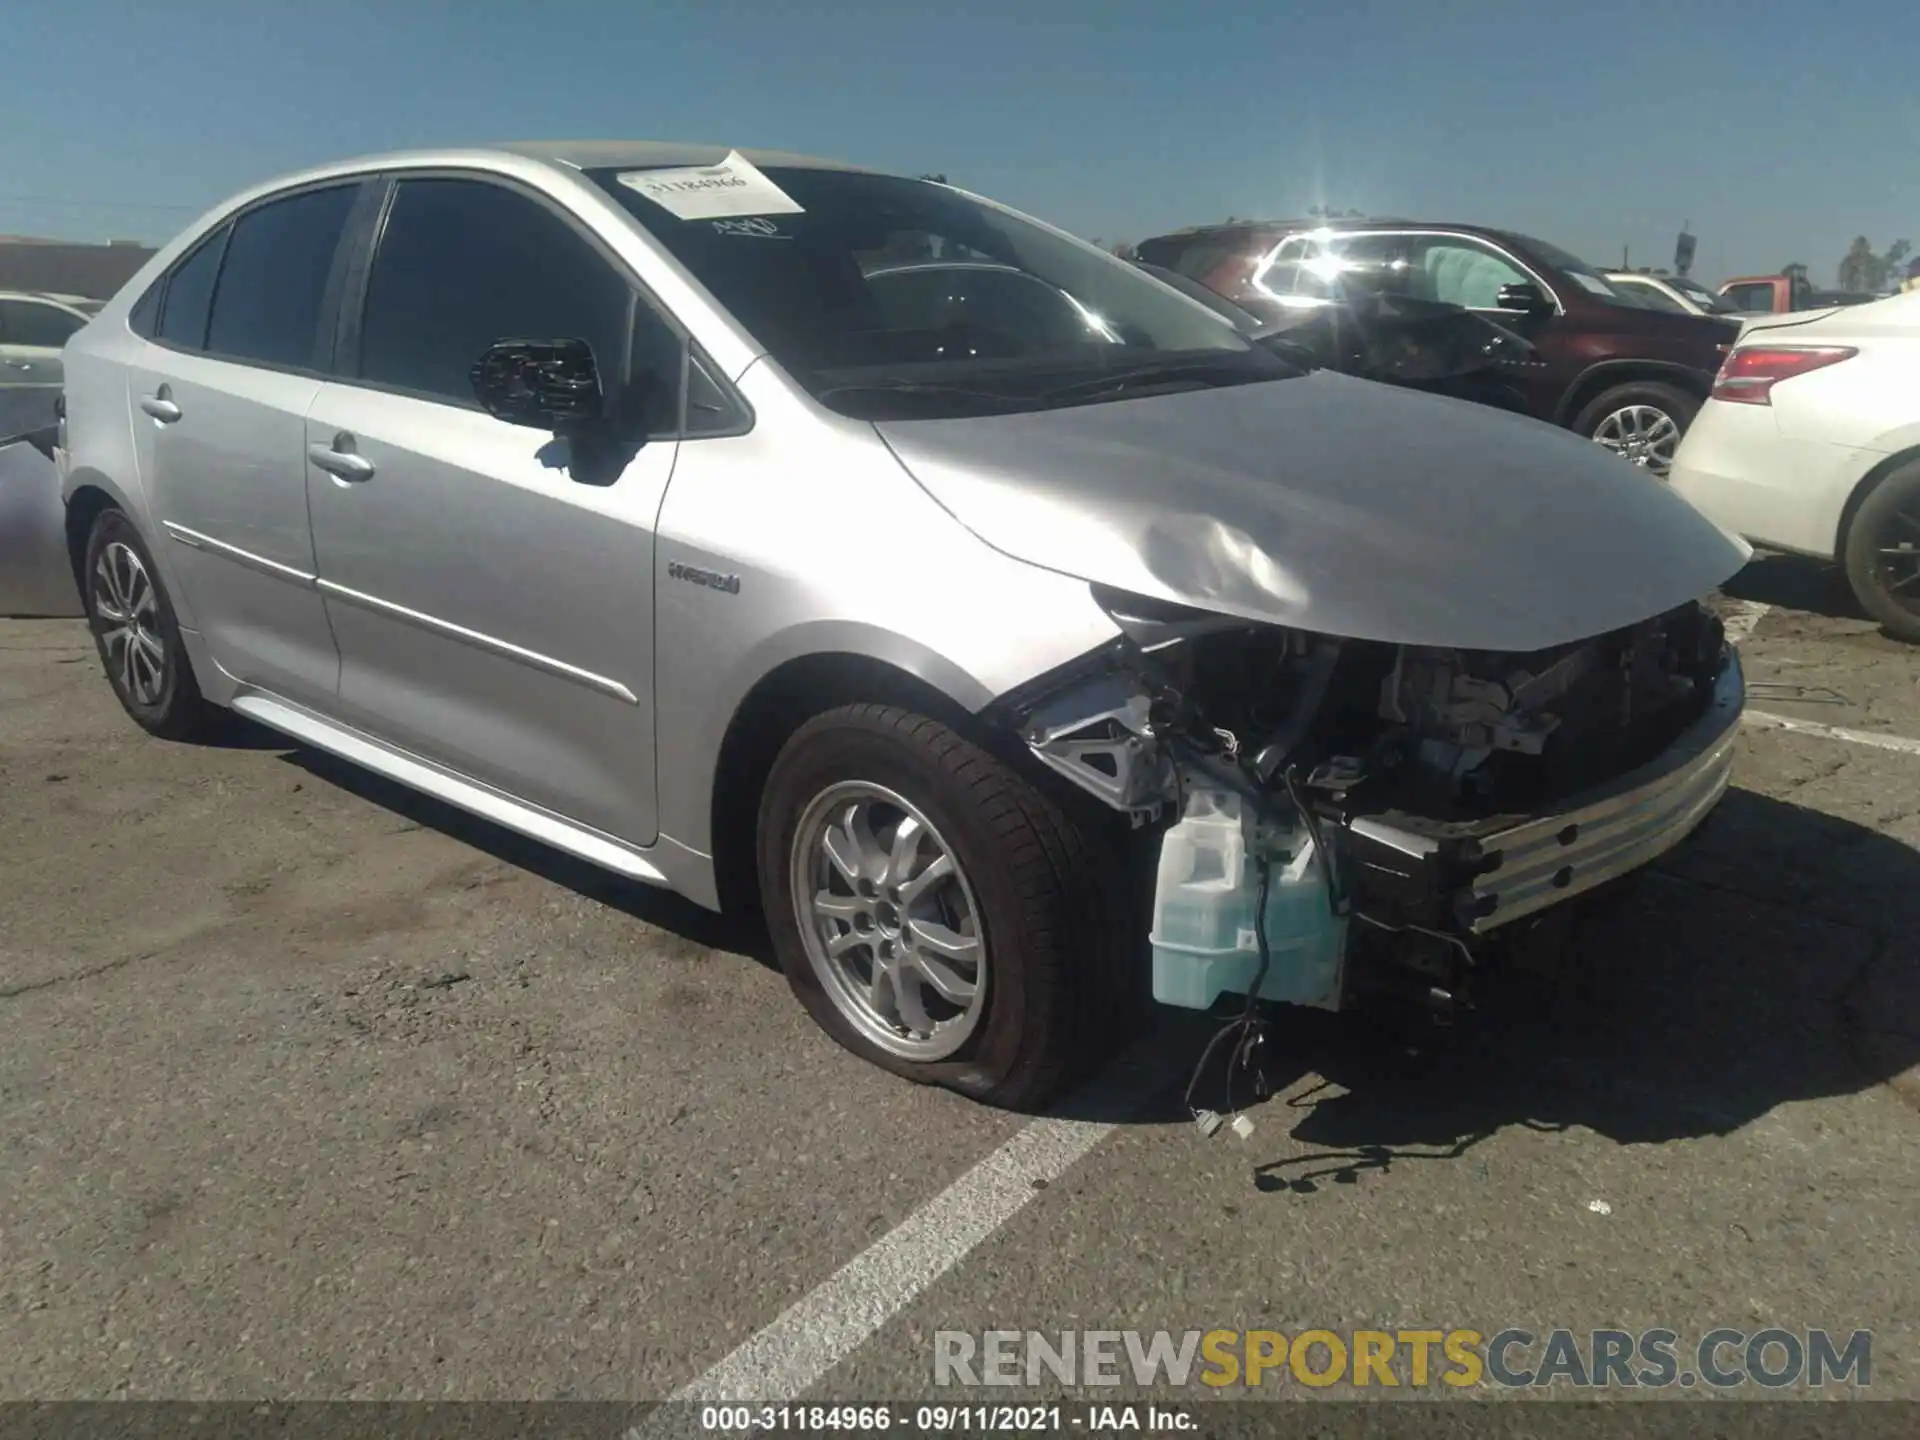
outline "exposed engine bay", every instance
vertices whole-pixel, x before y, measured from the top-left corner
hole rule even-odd
[[[1218,991],[1245,988],[1256,948],[1260,995],[1336,1009],[1357,986],[1405,981],[1451,1001],[1494,932],[1643,865],[1692,831],[1724,791],[1742,695],[1738,664],[1716,616],[1692,602],[1617,631],[1526,655],[1344,641],[1098,590],[1126,636],[1034,695],[1008,697],[1009,718],[1037,760],[1143,827],[1164,827],[1155,938],[1156,994],[1203,1008]],[[1385,966],[1349,967],[1362,933],[1396,938]],[[1287,878],[1306,877],[1332,938],[1313,931]],[[1327,981],[1330,948],[1341,956],[1337,984]],[[1288,974],[1296,958],[1312,975]]]

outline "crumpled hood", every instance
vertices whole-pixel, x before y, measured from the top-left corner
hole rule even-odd
[[[1587,441],[1527,417],[1321,371],[1300,378],[1007,416],[879,423],[876,428],[921,485],[967,528],[1004,554],[1066,574],[1174,602],[1356,640],[1528,652],[1604,633],[1705,595],[1743,566],[1751,552],[1660,482]]]

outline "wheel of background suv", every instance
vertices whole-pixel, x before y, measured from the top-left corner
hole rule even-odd
[[[127,713],[148,732],[167,739],[186,739],[199,731],[206,720],[206,708],[181,641],[174,611],[148,550],[131,521],[119,510],[107,509],[95,519],[85,554],[83,577],[86,615],[109,682]]]
[[[1669,472],[1680,441],[1699,408],[1700,401],[1682,389],[1661,383],[1635,381],[1616,386],[1600,393],[1579,412],[1572,427],[1576,432],[1612,450],[1664,480]]]
[[[1920,643],[1920,462],[1911,462],[1892,471],[1868,494],[1851,521],[1842,562],[1849,582],[1862,607],[1894,637],[1909,643]]]
[[[1099,993],[1126,975],[1123,909],[1109,898],[1115,875],[1092,836],[1024,778],[940,722],[897,708],[869,703],[837,709],[806,722],[788,741],[772,768],[761,802],[757,858],[765,914],[789,984],[816,1021],[846,1048],[899,1075],[1016,1110],[1040,1106],[1097,1055],[1114,1008]]]

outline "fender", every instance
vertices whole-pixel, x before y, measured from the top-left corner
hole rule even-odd
[[[1622,358],[1599,361],[1583,370],[1561,395],[1553,414],[1554,423],[1564,425],[1570,424],[1579,409],[1574,402],[1578,396],[1582,405],[1589,394],[1606,384],[1623,383],[1630,379],[1669,380],[1690,391],[1698,391],[1702,399],[1711,385],[1712,374],[1689,365],[1670,361]]]
[[[696,711],[659,696],[657,743],[660,807],[660,833],[702,854],[712,851],[712,798],[721,746],[742,706],[766,678],[791,662],[812,658],[843,658],[872,661],[912,676],[969,714],[984,711],[1002,690],[991,678],[973,673],[922,641],[863,622],[823,618],[800,623],[771,635],[745,654],[728,674],[707,676],[711,690]]]
[[[1882,480],[1896,469],[1920,459],[1920,425],[1906,425],[1875,441],[1874,449],[1891,451],[1880,456],[1870,468],[1855,481],[1842,507],[1836,530],[1832,556],[1837,561],[1844,560],[1849,533],[1854,517],[1867,497]]]

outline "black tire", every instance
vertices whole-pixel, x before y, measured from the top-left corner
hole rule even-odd
[[[891,706],[865,704],[838,708],[809,720],[786,742],[769,775],[760,806],[757,858],[763,906],[778,957],[795,994],[819,1025],[845,1048],[893,1073],[1009,1109],[1030,1110],[1045,1104],[1121,1038],[1123,1010],[1106,991],[1128,983],[1127,947],[1138,944],[1116,891],[1119,872],[1101,838],[997,758],[938,721]],[[809,958],[791,872],[799,826],[816,798],[847,781],[883,786],[919,809],[945,842],[971,890],[986,959],[985,997],[972,1035],[951,1057],[924,1061],[897,1057],[867,1038],[837,1005]]]
[[[1575,417],[1570,428],[1583,437],[1598,442],[1598,433],[1610,415],[1632,406],[1643,406],[1661,412],[1673,422],[1678,432],[1675,445],[1690,426],[1702,403],[1700,399],[1677,386],[1653,381],[1631,381],[1602,391],[1586,404]],[[1664,479],[1667,472],[1664,466],[1649,465],[1649,472]]]
[[[182,641],[171,601],[151,554],[136,528],[122,511],[110,508],[97,515],[89,536],[81,579],[87,620],[109,682],[127,714],[152,735],[171,740],[187,740],[204,733],[209,715]],[[151,605],[139,604],[145,615],[141,632],[159,647],[160,660],[150,668],[139,669],[130,685],[124,656],[132,641],[112,638],[124,629],[108,617],[120,611],[112,590],[129,573],[120,562],[119,547],[132,554],[152,595]],[[109,568],[122,579],[109,579]]]
[[[1851,520],[1841,560],[1848,581],[1861,606],[1889,635],[1904,642],[1920,644],[1920,462],[1910,462],[1889,472],[1865,498]],[[1882,551],[1904,545],[1916,546],[1914,560],[1893,566],[1885,565]],[[1901,589],[1902,578],[1911,582]]]

